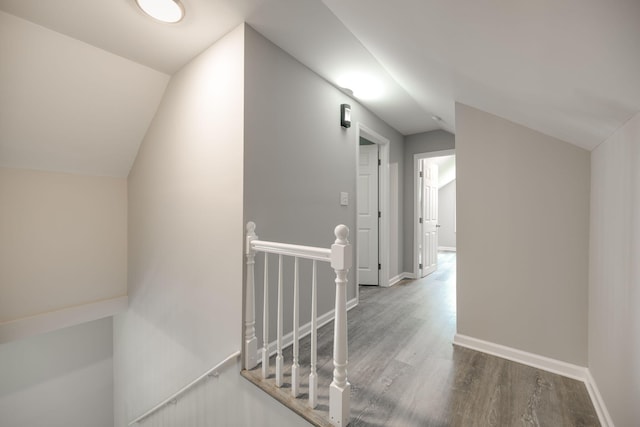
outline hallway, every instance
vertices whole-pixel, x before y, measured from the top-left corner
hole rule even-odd
[[[349,380],[352,385],[351,400],[351,426],[531,426],[599,426],[598,418],[583,383],[503,359],[450,344],[456,331],[455,271],[456,253],[443,251],[439,256],[439,269],[421,280],[406,280],[390,288],[360,286],[360,304],[349,312]],[[318,336],[320,389],[320,404],[316,411],[304,410],[304,399],[298,399],[302,412],[319,414],[328,408],[327,388],[331,377],[331,343],[333,336],[333,323],[329,323],[319,330]],[[308,366],[309,337],[301,341],[301,365]],[[308,372],[302,369],[302,386],[305,391]],[[287,402],[290,390],[285,387],[279,391]],[[286,349],[285,365],[291,360],[290,349]],[[252,372],[259,376],[259,367]]]

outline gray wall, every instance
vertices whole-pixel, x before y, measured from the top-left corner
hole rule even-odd
[[[325,247],[330,246],[335,239],[333,231],[337,224],[345,224],[351,229],[350,238],[356,252],[356,156],[358,147],[356,128],[358,121],[391,140],[390,162],[402,164],[402,136],[368,111],[248,26],[246,36],[245,85],[244,220],[256,222],[259,239]],[[322,314],[334,308],[334,278],[330,269],[324,269],[320,290],[318,312]],[[300,277],[308,279],[301,287],[301,323],[309,322],[309,279],[307,264]],[[339,115],[342,102],[352,105],[352,127],[346,130],[340,126]],[[348,299],[356,298],[355,265],[349,275]],[[257,294],[258,334],[261,338],[262,288],[259,284]],[[349,206],[340,206],[339,194],[344,191],[349,193]],[[288,282],[284,287],[291,287],[292,265],[286,264]],[[285,314],[285,330],[291,330],[291,314]],[[256,264],[257,271],[262,271],[261,255]],[[271,269],[274,287],[276,278],[275,264]],[[271,304],[275,308],[277,294],[273,292]],[[291,307],[290,297],[286,297],[284,307]],[[274,337],[275,329],[269,334]],[[398,272],[390,272],[393,277]]]
[[[589,368],[615,426],[640,426],[640,321],[640,219],[640,119],[638,115],[592,152],[591,198],[589,314]]]
[[[441,226],[438,233],[438,245],[443,247],[452,248],[456,248],[455,216],[456,198],[456,180],[454,180],[439,189],[438,196],[438,222]]]
[[[415,154],[437,151],[455,149],[455,136],[447,131],[439,130],[406,136],[404,140],[404,150],[403,154],[404,170],[401,176],[403,176],[403,189],[402,216],[404,225],[403,232],[403,262],[399,265],[404,267],[403,271],[413,273],[414,251],[413,249],[415,229],[414,218],[414,195],[413,158]]]
[[[457,285],[458,333],[480,339],[583,366],[587,365],[587,292],[590,162],[588,151],[462,104],[456,104],[457,202],[457,219],[458,281]]]
[[[0,424],[5,427],[83,427],[88,426],[113,427],[113,367],[112,318],[107,318],[0,345]]]

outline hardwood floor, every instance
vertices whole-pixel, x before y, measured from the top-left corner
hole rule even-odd
[[[349,312],[349,380],[352,385],[351,400],[351,426],[483,426],[599,426],[598,418],[583,383],[503,359],[450,344],[455,333],[455,253],[445,252],[439,255],[439,270],[424,279],[404,282],[390,288],[360,287],[360,304]],[[270,390],[277,398],[316,425],[329,425],[323,412],[328,410],[328,387],[332,373],[331,359],[333,327],[332,322],[320,329],[318,337],[319,407],[315,410],[306,409],[306,399],[292,399],[288,388]],[[303,391],[307,386],[309,342],[308,338],[302,340],[300,350],[303,380]],[[243,374],[255,383],[260,374],[259,368]],[[291,357],[289,348],[285,363],[290,363]],[[270,388],[269,384],[263,383],[262,388]]]

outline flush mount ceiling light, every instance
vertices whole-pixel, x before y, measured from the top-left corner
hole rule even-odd
[[[374,77],[363,73],[353,73],[351,74],[343,75],[336,82],[339,86],[352,92],[354,97],[363,100],[372,100],[379,99],[383,93],[383,87],[380,81]]]
[[[176,23],[182,20],[185,14],[183,6],[178,0],[135,0],[139,8],[148,15],[157,20],[166,23]]]

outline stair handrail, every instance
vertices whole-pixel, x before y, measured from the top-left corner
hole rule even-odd
[[[239,357],[241,353],[240,351],[236,351],[214,366],[170,396],[130,422],[129,421],[128,427],[138,423],[169,404],[175,404],[178,398],[197,384],[206,378],[212,376],[217,376],[220,368],[221,368],[230,361]]]

